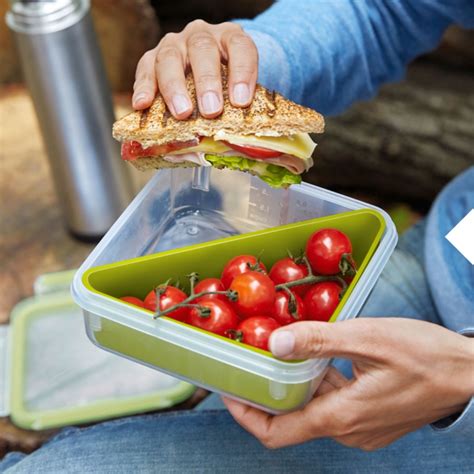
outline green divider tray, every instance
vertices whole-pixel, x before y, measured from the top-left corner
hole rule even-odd
[[[170,278],[178,279],[184,284],[188,282],[187,275],[196,270],[202,279],[209,277],[219,277],[226,262],[231,258],[240,254],[260,255],[262,261],[269,268],[279,259],[287,256],[288,251],[296,255],[301,253],[309,236],[318,229],[333,227],[345,232],[350,238],[353,246],[353,255],[358,267],[358,271],[331,319],[336,320],[342,308],[356,286],[360,277],[377,247],[385,228],[385,220],[376,210],[363,209],[286,225],[226,238],[151,255],[118,262],[90,269],[84,273],[83,284],[91,291],[105,296],[118,298],[127,295],[132,295],[143,299],[151,289]]]

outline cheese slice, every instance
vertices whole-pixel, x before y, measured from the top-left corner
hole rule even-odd
[[[310,158],[316,146],[309,135],[306,133],[301,133],[289,136],[272,137],[268,136],[242,135],[230,135],[222,131],[217,133],[214,137],[214,140],[223,140],[236,145],[247,145],[266,148],[277,151],[306,160]]]
[[[169,155],[178,155],[186,153],[204,153],[217,155],[233,150],[222,141],[226,141],[236,145],[247,145],[265,148],[269,149],[297,157],[306,161],[310,159],[316,145],[312,140],[308,134],[304,133],[287,136],[274,137],[266,136],[244,135],[234,135],[223,132],[219,132],[212,138],[208,137],[204,137],[198,145],[182,149],[169,153]]]
[[[231,150],[227,145],[221,142],[208,137],[204,137],[198,145],[175,151],[168,155],[177,155],[185,153],[190,153],[199,152],[211,154],[221,154]]]

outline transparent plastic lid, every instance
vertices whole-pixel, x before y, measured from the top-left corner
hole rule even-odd
[[[101,400],[117,400],[169,389],[177,385],[177,380],[94,347],[85,334],[82,314],[81,310],[66,297],[52,297],[36,303],[35,314],[24,327],[24,406],[30,411],[56,410],[86,405]]]
[[[193,391],[195,387],[169,376],[137,364],[95,347],[85,333],[82,311],[73,301],[69,293],[63,291],[36,296],[22,302],[13,310],[10,330],[9,393],[11,415],[14,422],[25,428],[40,429],[101,419],[169,407],[187,398]]]

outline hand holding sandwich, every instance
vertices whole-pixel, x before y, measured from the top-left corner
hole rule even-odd
[[[155,48],[145,53],[138,64],[132,102],[135,110],[142,110],[149,107],[159,90],[173,116],[178,119],[184,119],[190,116],[193,110],[193,104],[186,87],[185,72],[190,67],[193,74],[199,110],[201,115],[206,118],[213,118],[222,113],[224,105],[220,63],[225,60],[229,67],[228,92],[231,105],[238,107],[247,107],[253,99],[257,78],[258,60],[257,49],[251,38],[244,32],[240,26],[230,22],[216,25],[211,25],[199,19],[190,23],[179,33],[167,33]]]
[[[201,20],[197,20],[187,25],[182,32],[167,34],[155,48],[144,54],[137,67],[133,98],[134,112],[116,122],[113,129],[113,136],[122,143],[122,158],[139,169],[184,168],[203,166],[246,172],[258,177],[274,188],[284,188],[301,182],[301,175],[313,165],[312,155],[316,146],[309,134],[324,132],[324,118],[317,112],[297,104],[257,84],[258,57],[256,47],[251,38],[238,25],[231,23],[211,25]]]

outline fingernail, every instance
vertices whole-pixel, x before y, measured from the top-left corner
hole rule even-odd
[[[233,91],[233,98],[235,103],[239,105],[245,105],[249,102],[250,96],[250,90],[247,84],[243,83],[239,83],[234,86]]]
[[[218,112],[220,109],[220,102],[218,97],[215,92],[211,91],[204,93],[200,100],[201,104],[201,108],[204,113],[211,114]]]
[[[133,103],[134,105],[138,105],[144,101],[145,101],[147,97],[146,93],[140,93],[133,97]]]
[[[173,108],[174,108],[176,114],[179,115],[189,110],[190,108],[190,104],[186,96],[182,95],[174,95],[172,99]]]
[[[271,352],[277,357],[282,357],[290,355],[293,352],[295,344],[295,337],[292,331],[288,331],[283,330],[281,331],[277,331],[272,334],[270,338],[269,345]]]

